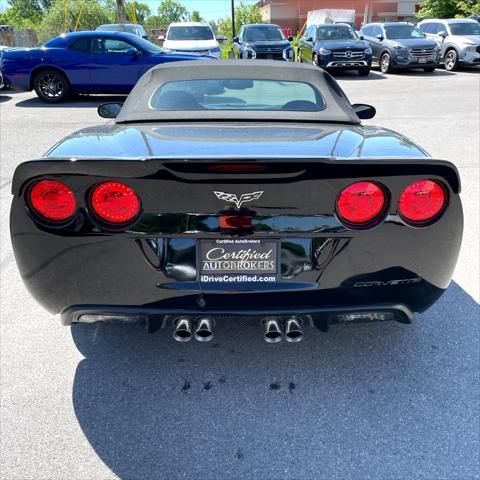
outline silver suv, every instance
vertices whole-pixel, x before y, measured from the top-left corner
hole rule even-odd
[[[441,53],[445,68],[448,71],[454,70],[461,65],[480,65],[480,24],[476,21],[472,19],[428,19],[420,22],[417,26],[426,36],[438,42],[441,47]]]
[[[383,23],[374,23],[365,25],[361,28],[360,33],[372,49],[372,62],[378,63],[382,73],[388,73],[396,69],[417,69],[421,68],[428,72],[432,72],[440,65],[440,48],[437,42],[428,38],[412,24],[407,22],[385,22]]]

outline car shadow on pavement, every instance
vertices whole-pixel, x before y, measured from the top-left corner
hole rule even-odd
[[[469,66],[461,66],[457,71],[456,69],[454,73],[462,72],[463,73],[478,74],[476,75],[480,74],[480,65],[473,65]]]
[[[464,479],[478,473],[478,385],[479,305],[454,282],[439,302],[409,325],[391,323],[336,325],[327,334],[311,329],[302,343],[269,345],[263,341],[261,329],[233,327],[217,332],[213,342],[204,344],[194,341],[184,344],[173,342],[170,330],[147,335],[141,326],[78,325],[71,328],[74,343],[85,357],[78,365],[73,385],[73,405],[79,424],[91,445],[102,460],[120,479],[183,478],[202,479],[345,478],[453,478],[461,472]]]
[[[1,92],[4,94],[12,95],[24,93],[24,91],[16,89],[11,87],[7,87],[0,91]]]
[[[379,72],[374,72],[376,71],[371,70],[368,76],[361,76],[355,71],[346,71],[334,72],[332,75],[335,79],[340,80],[361,80],[365,81],[374,80],[385,80],[388,78]]]
[[[39,97],[33,97],[26,100],[19,101],[15,107],[28,108],[87,108],[96,107],[102,103],[111,102],[124,102],[127,96],[99,95],[94,95],[90,96],[86,95],[79,95],[60,103],[49,103],[43,102]]]
[[[8,95],[0,94],[0,103],[3,103],[8,101],[12,99],[12,97]]]
[[[387,75],[398,75],[408,77],[423,77],[427,78],[432,77],[448,77],[456,75],[456,73],[437,68],[434,72],[426,72],[420,69],[416,70],[417,69],[411,70],[394,70]]]

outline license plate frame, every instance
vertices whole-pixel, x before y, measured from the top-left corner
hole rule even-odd
[[[239,282],[265,281],[268,276],[268,281],[277,281],[280,273],[280,241],[276,239],[257,238],[253,239],[239,238],[233,239],[218,238],[214,239],[198,239],[197,244],[197,269],[199,281],[215,281],[215,277],[223,277],[227,281],[234,283]]]

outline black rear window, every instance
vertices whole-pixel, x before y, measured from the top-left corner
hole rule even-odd
[[[159,87],[153,95],[150,102],[150,108],[156,110],[251,110],[313,112],[325,109],[325,103],[322,96],[314,86],[304,82],[290,81],[239,79],[207,79],[205,80],[183,80],[167,82]]]
[[[88,52],[90,47],[90,38],[80,38],[71,43],[69,47],[70,50],[74,50],[84,52]]]

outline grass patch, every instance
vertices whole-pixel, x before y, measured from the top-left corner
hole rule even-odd
[[[232,49],[233,45],[230,43],[226,44],[222,44],[221,47],[221,54],[222,52],[221,58],[225,60],[229,58],[229,53]]]

